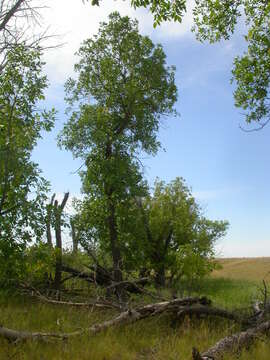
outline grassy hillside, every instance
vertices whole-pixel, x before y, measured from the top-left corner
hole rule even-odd
[[[270,282],[270,260],[269,256],[264,258],[239,258],[223,259],[219,259],[219,263],[222,265],[222,269],[216,270],[213,274],[214,277],[222,277],[226,278],[239,280],[239,279],[243,280],[254,281],[262,281],[263,279]]]

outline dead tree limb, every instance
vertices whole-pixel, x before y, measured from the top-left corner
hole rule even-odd
[[[47,244],[52,247],[52,238],[51,229],[51,225],[52,209],[54,201],[56,194],[54,193],[51,198],[51,200],[49,204],[46,207],[47,214],[46,215],[46,228],[47,240]]]
[[[54,206],[55,226],[56,248],[58,249],[58,253],[56,255],[55,276],[54,283],[55,289],[60,290],[61,285],[62,263],[62,241],[61,228],[62,216],[64,208],[67,202],[69,197],[69,193],[68,192],[64,194],[64,197],[60,205],[59,205],[57,200],[54,201]]]
[[[4,338],[10,341],[15,342],[29,340],[47,340],[50,338],[54,338],[65,339],[65,338],[64,334],[50,333],[34,332],[22,331],[18,331],[1,326],[0,327],[0,337]]]
[[[269,333],[270,329],[270,321],[266,321],[256,327],[248,329],[248,330],[237,333],[226,337],[217,342],[214,346],[209,349],[201,354],[194,347],[192,354],[194,360],[222,360],[226,354],[234,353],[238,353],[245,348],[247,348],[259,337],[257,336],[263,335]]]
[[[178,310],[177,314],[177,318],[180,319],[186,316],[186,315],[193,316],[191,315],[202,316],[209,316],[218,317],[234,321],[241,324],[241,323],[246,324],[247,320],[236,313],[228,311],[224,309],[219,308],[210,306],[202,305],[200,303],[189,306],[184,306]]]
[[[131,309],[122,312],[114,318],[105,321],[101,323],[95,324],[85,329],[76,331],[69,333],[48,333],[36,332],[18,331],[3,327],[0,327],[0,336],[12,341],[29,340],[45,340],[49,338],[67,339],[75,336],[79,336],[83,334],[96,334],[104,330],[117,325],[122,325],[135,322],[148,317],[157,315],[166,312],[176,312],[176,309],[182,306],[186,306],[198,303],[205,304],[206,300],[205,298],[187,298],[183,299],[176,299],[147,305],[139,307],[133,310]]]
[[[132,280],[126,280],[119,282],[113,283],[107,287],[107,289],[108,291],[118,287],[121,286],[127,291],[133,293],[146,293],[146,291],[139,286],[144,286],[149,282],[149,278],[148,277],[142,278],[131,281]]]
[[[72,250],[73,254],[77,254],[78,250],[78,236],[75,224],[74,218],[72,216],[70,219],[71,234],[72,240]]]
[[[38,297],[41,301],[55,305],[64,305],[76,307],[81,307],[86,308],[84,307],[89,307],[94,308],[92,307],[101,308],[114,308],[120,310],[121,310],[121,307],[119,305],[112,302],[107,302],[99,300],[91,302],[83,303],[85,302],[78,302],[64,301],[60,301],[56,300],[40,295],[36,297]]]
[[[118,310],[122,310],[122,308],[117,304],[113,302],[100,298],[94,301],[85,302],[81,302],[63,301],[52,299],[42,294],[35,288],[29,285],[25,284],[20,284],[21,287],[25,290],[31,293],[31,295],[44,302],[55,305],[64,305],[76,307],[89,307],[94,308],[92,307],[101,308],[113,308]]]
[[[82,279],[88,282],[93,283],[97,283],[98,285],[105,286],[111,284],[111,279],[108,275],[98,268],[94,271],[92,272],[88,272],[80,271],[67,265],[62,264],[62,271],[70,274],[77,278]]]
[[[111,280],[112,283],[114,281],[112,272],[104,267],[105,266],[100,265],[99,261],[98,261],[97,257],[91,247],[84,242],[81,241],[80,244],[82,245],[84,249],[87,253],[90,258],[92,258],[94,265],[84,265],[87,267],[91,270],[95,272],[100,272],[100,274],[102,274],[107,278]]]

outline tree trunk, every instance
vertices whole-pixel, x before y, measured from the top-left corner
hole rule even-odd
[[[116,220],[115,208],[115,204],[113,200],[113,190],[112,186],[105,182],[105,193],[107,197],[107,201],[108,211],[109,214],[107,219],[109,232],[111,249],[112,253],[113,265],[113,277],[116,282],[120,282],[123,281],[121,267],[122,269],[122,261],[121,254],[118,242],[118,238]],[[112,156],[112,146],[109,141],[106,146],[105,153],[105,157],[109,160]]]
[[[165,285],[165,268],[163,264],[157,271],[155,277],[155,283],[156,287],[164,287]]]
[[[55,194],[54,193],[48,206],[47,204],[47,208],[46,225],[46,230],[47,240],[47,244],[52,247],[53,244],[52,243],[51,225],[51,221],[52,209],[55,196]]]
[[[249,347],[255,340],[260,338],[262,335],[267,334],[269,335],[270,327],[270,321],[266,321],[253,328],[250,328],[245,331],[240,332],[227,336],[219,341],[213,346],[209,349],[201,354],[199,352],[196,348],[193,348],[192,354],[193,360],[223,360],[227,355],[232,354],[237,354],[239,355],[242,350]]]
[[[57,251],[56,256],[55,272],[55,276],[54,283],[55,289],[60,290],[61,281],[62,263],[62,248],[61,227],[61,215],[59,209],[59,207],[57,201],[55,203],[55,227],[56,247]]]
[[[111,248],[112,252],[113,266],[114,279],[116,282],[120,282],[123,280],[122,275],[122,260],[120,250],[118,244],[118,239],[116,223],[115,214],[115,206],[112,201],[113,200],[109,199],[109,211],[108,222],[110,238]]]
[[[55,226],[56,247],[57,251],[56,258],[55,270],[55,274],[54,285],[56,290],[60,290],[61,285],[62,269],[62,247],[61,226],[61,221],[63,210],[65,206],[69,196],[69,193],[65,193],[64,198],[61,204],[62,205],[58,205],[58,201],[56,199],[54,203]]]
[[[73,254],[77,254],[78,250],[78,238],[76,233],[75,224],[73,219],[70,219],[71,231],[72,241],[73,247],[72,251],[73,249]]]

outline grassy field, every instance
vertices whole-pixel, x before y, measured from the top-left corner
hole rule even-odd
[[[194,345],[204,351],[222,337],[238,330],[235,324],[218,319],[199,321],[186,319],[182,325],[177,327],[167,315],[144,320],[132,325],[121,326],[93,336],[85,335],[66,342],[60,341],[55,341],[48,343],[32,342],[11,344],[4,340],[0,340],[0,359],[6,360],[13,359],[54,360],[58,359],[69,360],[141,360],[145,359],[154,360],[186,360],[191,359],[191,350]],[[0,314],[1,324],[9,328],[37,331],[66,332],[87,327],[93,324],[112,317],[114,313],[110,310],[94,311],[45,304],[19,296],[10,298],[3,294],[0,298]],[[270,259],[222,259],[223,269],[216,271],[210,279],[206,279],[197,286],[196,291],[209,297],[217,304],[227,308],[244,307],[251,303],[258,295],[258,290],[261,281],[270,268]],[[240,359],[250,359],[270,360],[270,346],[268,342],[260,341],[250,351],[242,354]],[[178,291],[180,295],[183,290],[180,285]],[[231,356],[226,359],[236,359]]]
[[[213,276],[218,278],[222,277],[237,280],[260,281],[264,280],[268,282],[270,281],[270,260],[269,256],[264,258],[239,258],[223,259],[219,259],[219,263],[222,265],[222,269],[214,272]]]

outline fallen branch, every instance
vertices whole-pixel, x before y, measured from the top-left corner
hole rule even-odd
[[[23,331],[18,331],[14,330],[1,326],[0,327],[0,336],[10,341],[17,342],[17,341],[34,340],[47,340],[50,338],[55,338],[64,339],[64,335],[63,334],[51,333],[33,332]]]
[[[76,307],[88,307],[107,308],[114,308],[120,310],[121,310],[121,306],[112,302],[106,301],[96,300],[98,301],[89,302],[83,303],[85,302],[78,302],[64,301],[60,301],[45,297],[46,296],[40,295],[38,296],[37,296],[40,300],[44,301],[44,302],[56,305],[66,305]]]
[[[66,272],[70,274],[74,277],[82,279],[87,281],[88,282],[96,284],[103,286],[107,286],[107,285],[111,284],[111,278],[109,275],[99,268],[94,269],[93,272],[86,272],[82,271],[82,272],[67,265],[62,265],[62,271]]]
[[[193,315],[202,316],[207,315],[205,316],[210,316],[219,317],[235,321],[239,323],[241,323],[246,324],[247,322],[244,318],[240,316],[236,313],[232,312],[222,309],[210,306],[202,305],[199,303],[191,306],[186,306],[178,310],[177,317],[178,319],[181,318],[185,317],[187,315],[191,316]]]
[[[237,353],[244,349],[249,347],[258,337],[260,335],[267,334],[270,330],[270,321],[266,321],[258,326],[226,337],[217,342],[216,344],[205,352],[201,354],[194,348],[192,352],[193,360],[222,360],[226,354],[233,353]]]
[[[187,306],[192,305],[198,303],[203,304],[210,302],[204,298],[186,298],[184,299],[175,299],[170,301],[166,301],[153,304],[149,304],[138,308],[134,310],[128,310],[124,311],[112,319],[102,322],[104,323],[95,324],[86,329],[80,330],[75,331],[70,333],[44,333],[38,332],[34,333],[23,331],[18,331],[3,327],[0,327],[0,336],[1,336],[11,341],[32,340],[45,340],[49,338],[56,338],[64,340],[72,337],[81,335],[86,333],[89,334],[95,334],[114,326],[119,325],[123,325],[129,323],[133,323],[144,318],[157,315],[166,312],[164,311],[172,312],[176,312],[176,309],[182,306]]]
[[[131,293],[144,293],[148,295],[154,297],[152,298],[157,298],[155,295],[142,288],[142,286],[144,286],[149,282],[149,278],[148,277],[144,277],[144,278],[137,279],[132,281],[130,280],[126,280],[119,282],[115,282],[110,285],[105,289],[108,291],[110,291],[119,287],[121,287],[125,289],[127,291]]]
[[[94,275],[91,273],[87,273],[83,271],[78,271],[80,270],[75,269],[63,264],[62,267],[62,271],[68,273],[72,275],[73,277],[82,279],[88,282],[93,283],[95,282]]]
[[[55,305],[66,305],[76,307],[85,307],[110,308],[114,308],[120,310],[122,310],[121,306],[113,302],[107,300],[101,299],[95,301],[89,302],[80,302],[62,301],[49,298],[41,294],[38,290],[31,286],[23,284],[20,286],[29,291],[31,291],[31,295],[33,296],[33,295],[41,301]]]

